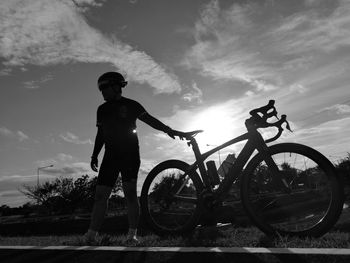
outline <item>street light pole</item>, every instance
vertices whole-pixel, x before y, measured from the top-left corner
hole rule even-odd
[[[53,164],[51,165],[40,167],[37,168],[37,187],[39,187],[39,171],[46,168],[55,166]]]

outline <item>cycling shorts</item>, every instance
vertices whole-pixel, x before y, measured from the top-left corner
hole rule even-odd
[[[140,159],[139,150],[137,150],[121,153],[106,150],[100,167],[97,182],[98,185],[103,185],[107,186],[114,187],[119,174],[121,174],[123,182],[128,182],[132,180],[137,180],[140,163]]]

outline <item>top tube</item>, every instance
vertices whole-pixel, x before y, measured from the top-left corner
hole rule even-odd
[[[239,142],[241,141],[248,140],[249,138],[249,134],[248,132],[244,134],[234,138],[212,149],[202,154],[201,155],[201,160],[199,161],[203,161],[206,159],[211,155],[220,150],[234,144]]]

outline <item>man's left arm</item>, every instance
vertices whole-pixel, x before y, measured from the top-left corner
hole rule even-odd
[[[173,130],[168,126],[167,126],[157,119],[148,113],[147,112],[143,112],[138,118],[139,119],[147,124],[153,128],[164,132],[168,134],[171,138],[175,139],[174,130]]]

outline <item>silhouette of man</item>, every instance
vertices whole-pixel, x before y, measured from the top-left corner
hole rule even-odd
[[[127,203],[129,230],[127,240],[138,241],[137,236],[137,229],[139,218],[139,204],[137,196],[137,178],[140,165],[140,159],[138,139],[136,131],[136,120],[139,119],[155,129],[166,132],[173,140],[176,132],[149,114],[140,103],[122,96],[122,90],[127,84],[123,76],[117,72],[107,72],[100,76],[98,80],[98,87],[102,94],[106,102],[99,106],[97,112],[97,128],[98,128],[91,160],[91,167],[93,171],[97,172],[98,164],[98,156],[104,144],[105,152],[99,172],[98,176],[93,209],[89,229],[85,235],[86,240],[95,240],[99,230],[102,225],[107,208],[108,199],[119,174],[121,172],[123,190]]]

